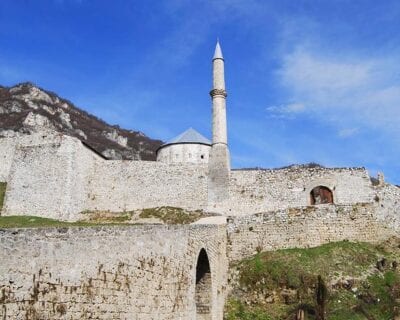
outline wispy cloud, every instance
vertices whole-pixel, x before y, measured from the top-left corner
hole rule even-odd
[[[359,129],[357,128],[344,128],[339,130],[338,135],[341,138],[347,138],[352,136],[358,133]]]
[[[222,0],[216,1],[200,0],[196,1],[186,0],[172,0],[166,2],[165,10],[167,14],[177,22],[176,27],[164,36],[166,37],[161,42],[156,53],[148,61],[160,61],[167,66],[179,67],[187,63],[191,57],[202,43],[210,40],[210,37],[217,38],[220,34],[220,26],[227,22],[238,21],[242,22],[242,28],[247,28],[250,22],[259,14],[266,11],[266,4],[257,0]],[[205,22],[205,12],[207,13]],[[156,68],[160,67],[157,64]]]
[[[275,106],[270,106],[266,108],[269,117],[274,118],[286,119],[290,119],[294,118],[297,114],[299,114],[305,111],[305,105],[302,103],[288,103],[290,104]]]
[[[400,115],[400,69],[397,57],[391,56],[380,59],[372,59],[364,58],[344,60],[338,59],[333,56],[323,56],[317,53],[303,49],[298,49],[284,56],[282,65],[277,74],[280,82],[287,91],[290,99],[288,106],[301,106],[300,110],[312,116],[332,122],[343,128],[357,126],[361,126],[377,128],[384,130],[394,130],[400,134],[398,123]],[[267,110],[283,113],[293,113],[298,110],[286,106],[275,110]],[[341,135],[345,134],[349,134],[349,131],[343,131]]]

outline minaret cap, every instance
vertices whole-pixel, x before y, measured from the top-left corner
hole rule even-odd
[[[213,57],[213,61],[215,59],[222,59],[223,61],[223,57],[221,48],[219,42],[219,40],[217,40],[217,42],[214,55]]]

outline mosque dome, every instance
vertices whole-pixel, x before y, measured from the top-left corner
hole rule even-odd
[[[192,128],[189,129],[162,145],[157,151],[157,161],[169,163],[192,163],[196,164],[204,163],[208,163],[210,149],[211,147],[211,141],[206,138],[198,132]]]

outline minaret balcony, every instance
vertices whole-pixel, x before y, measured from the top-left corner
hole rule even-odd
[[[227,97],[227,93],[225,89],[212,89],[210,92],[210,96],[212,97],[216,96],[220,96]]]

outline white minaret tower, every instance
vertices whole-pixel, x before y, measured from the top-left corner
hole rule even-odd
[[[212,62],[213,64],[213,88],[210,92],[212,100],[212,112],[213,116],[212,129],[212,147],[210,152],[209,167],[208,198],[210,206],[217,208],[218,204],[229,198],[229,185],[230,159],[227,141],[226,101],[227,94],[225,89],[224,68],[224,60],[219,42],[218,40],[217,42]]]
[[[227,145],[227,135],[226,112],[226,98],[227,94],[225,90],[224,67],[224,61],[221,49],[219,42],[217,42],[212,62],[213,62],[213,89],[209,92],[212,98],[213,110],[213,126],[212,128],[213,132],[212,143],[213,145],[222,144]]]

